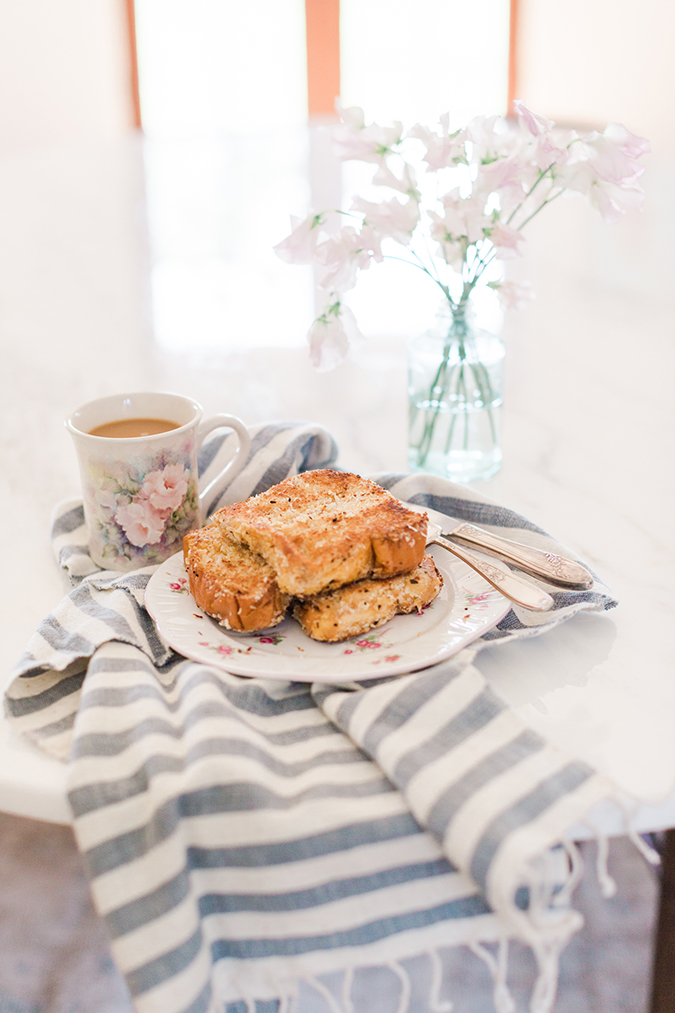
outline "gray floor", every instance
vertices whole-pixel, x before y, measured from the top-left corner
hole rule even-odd
[[[69,829],[0,814],[0,1013],[132,1013],[128,992],[111,959],[105,933],[92,908],[81,863]],[[575,895],[576,907],[583,912],[587,924],[565,950],[555,1013],[643,1013],[647,1011],[652,937],[658,891],[658,878],[629,841],[617,838],[610,848],[610,870],[618,885],[617,897],[606,901],[600,896],[593,870],[594,845],[585,846],[585,858],[589,868]],[[443,997],[453,1000],[453,1013],[493,1013],[491,982],[481,959],[462,949],[444,953],[445,981]],[[356,974],[352,995],[356,1009],[396,1010],[400,984],[392,971],[382,970],[380,980]],[[525,1011],[533,977],[533,963],[527,950],[513,945],[509,965],[509,984],[519,1012]],[[413,983],[410,1013],[427,1013],[429,972],[425,957],[405,962]],[[302,1007],[309,1013],[325,1013],[329,1007],[323,998],[302,994]],[[328,987],[338,983],[325,979]]]

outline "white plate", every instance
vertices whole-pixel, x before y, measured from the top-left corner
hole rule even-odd
[[[254,634],[238,633],[226,630],[199,609],[189,591],[182,553],[178,553],[159,566],[146,587],[145,604],[163,638],[174,650],[190,659],[240,675],[307,682],[342,683],[403,673],[427,667],[449,657],[496,625],[510,609],[510,603],[470,568],[442,547],[432,546],[428,549],[444,579],[444,586],[435,601],[420,613],[398,616],[382,626],[350,640],[332,644],[317,642],[306,636],[294,620],[288,619],[267,631]],[[444,517],[429,509],[429,517],[443,526]]]

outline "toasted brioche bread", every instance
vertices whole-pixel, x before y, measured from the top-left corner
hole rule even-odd
[[[201,529],[190,532],[184,537],[183,552],[190,590],[199,608],[230,630],[255,632],[278,624],[284,616],[291,598],[280,591],[273,571],[265,561],[224,537],[220,527],[212,524]]]
[[[425,555],[419,565],[407,573],[384,579],[365,579],[296,603],[293,608],[293,614],[307,634],[314,639],[322,641],[342,641],[366,632],[391,620],[395,615],[420,610],[436,598],[443,584],[443,580],[430,555]]]
[[[303,598],[368,577],[383,578],[407,572],[419,564],[424,554],[426,539],[427,516],[409,509],[380,486],[357,475],[325,469],[307,472],[288,479],[268,490],[245,501],[228,506],[214,514],[213,523],[219,526],[224,536],[264,559],[274,572],[282,593]]]

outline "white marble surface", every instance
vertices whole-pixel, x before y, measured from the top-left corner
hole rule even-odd
[[[675,672],[673,642],[675,591],[674,454],[675,296],[671,281],[675,257],[668,235],[675,216],[673,171],[655,163],[647,172],[648,203],[645,212],[609,228],[581,201],[560,201],[532,226],[519,274],[533,282],[538,299],[506,320],[507,362],[504,433],[505,462],[500,475],[477,488],[548,529],[600,572],[622,604],[603,616],[582,615],[542,638],[486,649],[479,667],[527,723],[577,756],[590,761],[642,804],[636,821],[641,829],[675,825]],[[66,590],[49,551],[49,519],[54,503],[78,491],[76,461],[62,418],[80,402],[124,389],[173,389],[198,398],[207,412],[232,411],[249,423],[286,418],[310,418],[330,428],[340,444],[340,464],[360,472],[405,469],[406,409],[404,345],[400,337],[373,336],[358,360],[322,376],[313,373],[304,348],[263,347],[274,322],[274,307],[266,305],[264,284],[252,312],[259,321],[259,347],[237,347],[236,335],[224,334],[222,348],[168,352],[155,343],[149,293],[151,260],[146,229],[142,150],[137,141],[111,147],[43,151],[0,163],[0,295],[2,502],[6,568],[1,587],[0,681],[3,686],[35,627]],[[56,821],[68,820],[63,769],[17,741],[0,721],[0,810]],[[620,814],[607,810],[594,814],[608,832],[621,831]]]

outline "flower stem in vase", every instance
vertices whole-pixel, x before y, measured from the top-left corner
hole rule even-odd
[[[503,345],[499,338],[475,327],[468,322],[461,306],[447,321],[447,311],[442,326],[411,342],[409,350],[410,406],[409,463],[414,470],[428,471],[462,482],[489,477],[498,470],[501,462],[499,423]]]

